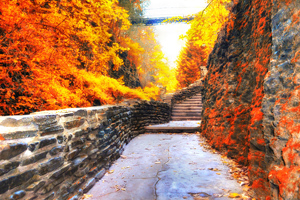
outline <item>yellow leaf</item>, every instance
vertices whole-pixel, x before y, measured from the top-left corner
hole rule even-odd
[[[108,171],[109,174],[111,174],[115,171],[113,170]]]
[[[230,193],[229,198],[240,198],[242,196],[240,194],[236,193]]]

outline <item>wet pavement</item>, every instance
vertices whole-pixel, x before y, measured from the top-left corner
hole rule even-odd
[[[143,134],[135,138],[126,146],[122,156],[116,160],[104,177],[89,191],[85,198],[91,200],[147,200],[192,199],[196,200],[213,199],[221,200],[226,199],[233,199],[228,197],[229,194],[241,194],[243,189],[237,181],[229,174],[230,168],[226,165],[227,161],[218,154],[207,150],[202,147],[204,142],[195,134]]]

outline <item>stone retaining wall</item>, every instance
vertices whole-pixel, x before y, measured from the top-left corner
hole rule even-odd
[[[123,150],[124,145],[128,143],[131,139],[139,134],[144,133],[144,126],[152,124],[169,122],[170,118],[170,108],[168,104],[154,101],[149,102],[145,101],[138,101],[121,105],[59,110],[57,111],[45,111],[22,116],[9,116],[0,118],[0,193],[1,199],[78,199],[78,195],[85,193],[103,176],[113,161],[119,157]]]
[[[299,154],[300,150],[300,75],[300,37],[299,33],[300,23],[300,5],[298,0],[238,0],[233,7],[229,21],[219,34],[218,40],[210,56],[208,63],[208,73],[204,81],[203,100],[204,111],[201,126],[201,132],[208,140],[211,145],[218,149],[227,151],[227,155],[236,159],[239,163],[248,165],[251,184],[254,189],[257,199],[287,199],[300,199],[300,158]]]

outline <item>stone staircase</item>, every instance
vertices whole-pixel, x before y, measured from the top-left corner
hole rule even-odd
[[[172,109],[171,121],[169,123],[163,124],[154,125],[146,126],[145,128],[147,133],[148,132],[154,133],[156,132],[175,133],[186,132],[190,132],[190,133],[198,131],[200,127],[201,122],[202,102],[202,98],[201,94],[196,94],[196,95],[179,103],[174,105]]]
[[[173,106],[171,120],[173,121],[177,121],[196,120],[201,120],[202,104],[202,98],[201,94],[198,94],[194,96],[193,97]]]

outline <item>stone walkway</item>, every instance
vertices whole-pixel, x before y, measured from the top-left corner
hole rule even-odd
[[[199,135],[193,134],[143,134],[135,138],[126,146],[122,156],[115,162],[106,174],[89,192],[84,199],[93,200],[155,200],[198,199],[216,199],[218,200],[229,199],[228,193],[242,193],[243,191],[239,183],[233,179],[228,171],[231,170],[222,162],[221,155],[207,151],[200,144],[204,142],[199,140]]]
[[[188,132],[193,132],[193,133],[199,130],[201,122],[202,121],[196,120],[190,120],[188,121],[171,121],[167,123],[163,124],[151,125],[145,127],[146,131],[149,132],[153,133],[152,132],[156,133],[161,132],[167,133]]]

